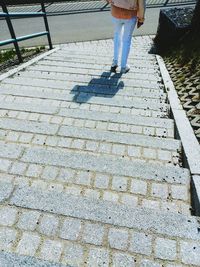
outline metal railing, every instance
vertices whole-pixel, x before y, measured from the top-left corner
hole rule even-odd
[[[110,10],[110,5],[106,4],[106,0],[43,0],[47,3],[46,6],[46,10],[47,16],[66,15],[85,13],[106,11]],[[10,6],[10,8],[13,12],[17,12],[19,10],[24,10],[25,12],[40,11],[41,11],[40,5],[38,5],[38,0],[14,0],[5,0],[11,4],[12,2],[12,6]],[[196,0],[146,0],[146,4],[147,8],[160,8],[164,7],[183,6],[196,4]],[[21,6],[18,4],[23,2],[29,5],[25,5]]]
[[[2,11],[4,11],[0,13],[0,18],[5,18],[11,37],[11,39],[0,41],[0,46],[4,46],[13,43],[15,48],[18,59],[21,64],[23,61],[23,59],[20,51],[18,42],[24,41],[29,39],[47,35],[50,50],[51,49],[53,48],[48,23],[44,2],[40,0],[41,8],[41,12],[21,12],[17,13],[9,12],[7,6],[6,2],[1,3]],[[23,36],[17,37],[16,36],[13,25],[11,19],[11,18],[30,17],[41,17],[41,16],[44,18],[44,22],[46,31],[36,33]]]

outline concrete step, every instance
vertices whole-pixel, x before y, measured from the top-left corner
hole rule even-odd
[[[132,109],[125,107],[119,107],[103,105],[98,105],[91,103],[81,103],[70,102],[55,100],[39,98],[27,97],[23,97],[8,95],[9,96],[4,95],[0,95],[0,110],[5,116],[8,112],[12,118],[13,111],[23,113],[22,117],[27,117],[32,115],[29,113],[37,113],[46,114],[50,115],[50,114],[54,115],[58,114],[59,110],[66,109],[64,108],[72,109],[76,109],[85,110],[109,112],[113,114],[119,113],[120,114],[138,115],[140,116],[158,118],[167,118],[168,116],[167,112],[161,111],[147,110],[136,108],[138,109]],[[34,115],[38,118],[37,114]],[[20,119],[21,117],[20,113],[19,115]],[[27,113],[27,116],[24,114]],[[40,103],[40,105],[37,104]]]
[[[41,65],[47,65],[52,66],[56,65],[57,66],[61,66],[71,68],[79,68],[91,70],[106,71],[110,71],[110,61],[108,65],[104,63],[100,64],[100,61],[97,65],[93,64],[92,59],[90,63],[83,63],[85,62],[80,63],[76,58],[73,62],[72,58],[68,60],[66,59],[63,60],[63,58],[55,55],[53,54],[52,56],[46,57],[42,60],[40,62]],[[145,67],[135,66],[130,69],[130,73],[139,73],[143,72],[149,74],[159,74],[159,72],[158,68],[151,68]]]
[[[63,101],[68,99],[68,101],[74,100],[73,101],[73,102],[78,103],[85,103],[99,105],[104,105],[108,106],[132,109],[137,109],[152,110],[160,112],[168,113],[168,104],[162,103],[165,101],[161,100],[157,101],[157,99],[145,98],[135,97],[131,97],[131,100],[127,100],[121,96],[110,98],[112,97],[104,97],[101,95],[96,96],[96,94],[92,94],[82,92],[77,95],[75,94],[71,100],[71,96],[64,98]],[[50,100],[46,100],[42,99],[39,101],[44,103],[50,102]],[[34,83],[39,82],[38,79],[33,81],[33,79],[29,78],[29,83],[31,79],[33,84]],[[51,80],[51,85],[53,82],[55,87],[57,83],[61,83],[53,80]],[[44,78],[43,81],[46,85],[47,87],[47,83]],[[58,99],[53,101],[58,103],[59,103]],[[21,80],[23,80],[23,84],[25,82],[21,76]],[[16,83],[16,82],[17,81],[13,79],[15,81],[10,81]],[[16,97],[16,99],[20,99],[20,97]],[[17,78],[17,79],[20,84],[19,78]],[[33,100],[35,99],[33,98],[29,98]],[[44,84],[41,85],[44,86]],[[73,89],[72,92],[73,94]]]
[[[32,149],[28,147],[21,160],[25,162],[43,164],[47,164],[56,166],[81,169],[86,170],[103,172],[111,174],[120,175],[125,176],[136,177],[149,180],[154,179],[158,181],[165,181],[171,183],[176,182],[182,184],[188,183],[189,173],[187,169],[183,169],[178,167],[167,166],[163,169],[162,165],[156,164],[144,164],[140,162],[135,161],[131,162],[125,159],[119,157],[107,156],[105,155],[102,157],[98,155],[90,155],[87,153],[70,153],[62,151],[59,152],[59,149],[46,149],[36,148]]]
[[[66,88],[60,89],[47,88],[39,86],[18,85],[6,83],[2,84],[0,89],[0,93],[5,95],[21,95],[28,96],[30,95],[34,97],[38,94],[39,97],[43,97],[48,98],[63,100],[71,91],[73,87],[74,94],[80,92],[89,93],[101,96],[102,95],[107,97],[111,97],[117,93],[117,96],[127,97],[125,98],[134,97],[149,98],[154,99],[158,101],[161,100],[166,101],[166,94],[161,91],[150,89],[146,89],[134,88],[134,90],[129,88],[117,88],[113,86],[109,86],[91,85],[86,86],[85,84],[77,86],[75,82],[68,82]]]
[[[75,48],[75,50],[67,49],[66,51],[64,50],[58,50],[54,55],[62,57],[69,56],[73,55],[74,58],[90,59],[93,59],[97,61],[97,62],[100,61],[107,62],[112,60],[112,54],[105,57],[104,50],[103,52],[101,51],[98,52],[98,50],[94,51],[94,52],[87,50],[77,51]],[[132,61],[146,62],[148,63],[152,62],[154,66],[155,64],[156,66],[155,55],[147,54],[144,57],[144,52],[143,54],[138,53],[137,55],[133,53],[130,53],[130,55],[129,60]]]
[[[33,75],[31,76],[29,71],[29,73],[28,73],[31,77],[25,77],[25,75],[22,76],[22,71],[21,73],[20,71],[20,75],[16,75],[21,77],[15,77],[15,75],[12,79],[8,78],[6,80],[2,81],[2,84],[19,84],[26,85],[30,84],[30,80],[34,81],[30,85],[40,85],[40,87],[47,87],[61,89],[65,89],[69,81],[70,85],[73,82],[75,82],[77,86],[79,81],[80,85],[89,84],[87,83],[91,80],[88,80],[84,81],[84,78],[82,81],[79,77],[78,81],[77,81],[75,77],[75,80],[71,79],[70,81],[70,76],[68,81],[61,81],[51,82],[51,79],[46,79],[46,80],[41,77],[40,79],[36,78],[37,77]],[[160,92],[160,89],[163,88],[161,84],[161,86],[157,84],[148,83],[147,81],[141,81],[138,80],[134,81],[134,85],[132,84],[126,83],[125,88],[139,88],[146,89],[144,88],[156,90]],[[100,86],[112,86],[116,89],[116,84],[111,84],[113,83],[108,84],[104,82],[99,83]],[[94,85],[98,85],[97,81]],[[34,76],[34,80],[32,79]]]
[[[7,201],[8,205],[1,208],[0,213],[7,218],[0,230],[1,236],[3,236],[4,248],[9,245],[13,252],[20,254],[24,254],[47,260],[51,262],[58,262],[72,266],[134,266],[156,266],[160,267],[164,264],[174,264],[178,263],[184,266],[199,266],[200,236],[198,219],[193,217],[179,214],[152,211],[146,208],[138,208],[120,204],[115,204],[108,201],[90,199],[35,187],[27,186],[15,187]],[[37,260],[32,258],[33,263]],[[12,256],[6,255],[7,258]],[[5,253],[3,259],[5,260]]]
[[[37,64],[37,68],[36,66],[31,66],[27,69],[31,70],[35,71],[35,70],[48,72],[70,74],[75,75],[73,74],[90,76],[105,78],[112,80],[121,78],[123,76],[119,73],[113,74],[111,74],[109,70],[105,70],[99,71],[101,70],[86,69],[79,68],[72,68],[68,66],[69,65],[65,63],[59,64],[56,62],[49,61],[47,62],[44,61]],[[140,72],[129,73],[125,76],[123,77],[123,81],[126,81],[130,79],[135,79],[144,80],[148,79],[150,81],[161,81],[161,79],[159,75],[155,73],[151,74],[148,73],[144,73],[140,71]]]
[[[132,160],[137,159],[143,162],[157,162],[160,164],[179,164],[180,158],[181,145],[178,140],[158,138],[145,135],[131,133],[121,133],[113,131],[109,131],[78,127],[55,124],[51,124],[46,122],[39,122],[7,118],[0,118],[0,129],[5,132],[0,138],[1,140],[13,142],[18,141],[20,143],[32,146],[37,145],[37,136],[42,134],[43,143],[47,146],[54,147],[60,147],[80,151],[86,151],[98,154],[104,154],[117,155],[132,161]]]
[[[66,87],[66,82],[75,82],[83,84],[84,83],[89,84],[87,83],[94,84],[117,86],[120,82],[120,80],[118,79],[109,80],[105,78],[101,78],[97,79],[93,78],[93,76],[80,75],[76,75],[70,74],[64,76],[63,74],[61,75],[58,74],[53,76],[51,73],[42,73],[39,71],[34,71],[19,72],[21,73],[17,76],[20,76],[24,78],[29,78],[29,81],[34,78],[34,80],[45,80],[46,82],[49,80],[53,80],[55,84],[55,80],[57,80],[56,83],[61,84]],[[133,80],[130,79],[126,81],[125,86],[127,87],[135,87],[151,89],[160,89],[160,84],[156,82],[153,81],[149,82],[146,80],[142,80],[138,79],[134,80],[134,86],[133,85]],[[12,80],[16,81],[20,78],[16,77]],[[5,81],[8,82],[8,79]]]
[[[84,128],[80,128],[71,126],[61,126],[58,132],[58,135],[62,136],[66,136],[74,138],[85,139],[104,142],[118,143],[120,144],[133,145],[145,147],[162,149],[172,151],[180,151],[181,149],[181,144],[179,140],[174,140],[166,138],[164,139],[156,137],[146,136],[145,136],[134,134],[111,132],[100,130],[96,130]]]
[[[105,66],[104,71],[107,67],[109,70],[112,62],[112,59],[104,60],[105,61],[99,60],[98,61],[93,58],[89,58],[75,57],[71,56],[73,55],[63,56],[59,56],[55,54],[54,54],[50,56],[47,56],[45,59],[49,61],[55,61],[53,60],[65,62],[71,64],[78,64],[77,67],[79,67],[79,64],[87,64],[88,67],[88,65],[93,67],[94,65],[94,69],[100,69],[104,66]],[[159,69],[158,65],[156,64],[148,64],[148,65],[143,62],[137,60],[137,63],[139,64],[135,64],[131,63],[131,66],[130,73],[132,73],[135,71],[133,70],[143,71],[149,73],[153,72],[154,73],[158,73]],[[134,63],[136,63],[135,60]]]
[[[10,118],[25,119],[32,121],[50,121],[53,123],[57,124],[73,126],[90,128],[95,129],[100,129],[110,131],[124,132],[155,136],[162,137],[174,137],[174,124],[173,120],[169,119],[164,119],[139,116],[128,114],[120,114],[118,110],[112,110],[118,113],[107,112],[100,110],[81,110],[76,108],[70,109],[69,107],[65,107],[60,109],[58,114],[54,116],[49,115],[41,116],[40,113],[11,111],[1,110],[0,118],[5,116]],[[35,94],[37,97],[37,90]]]

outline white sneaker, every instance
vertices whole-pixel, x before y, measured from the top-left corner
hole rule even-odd
[[[122,67],[121,69],[121,73],[125,74],[126,73],[130,71],[130,66],[128,65],[125,66],[127,67]]]

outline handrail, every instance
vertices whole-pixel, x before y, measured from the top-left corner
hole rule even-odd
[[[10,14],[6,13],[2,12],[4,13],[0,13],[0,17],[8,17],[6,16],[13,17],[23,17],[21,16],[26,17],[35,17],[44,16],[44,13],[42,12],[23,12],[17,13],[19,12],[15,13],[17,12],[10,12],[8,13]]]
[[[41,8],[42,12],[18,12],[10,13],[7,8],[7,2],[10,2],[8,1],[4,1],[0,4],[2,7],[3,12],[0,13],[0,17],[5,18],[10,32],[11,38],[11,39],[0,41],[0,46],[4,46],[13,43],[15,48],[18,59],[20,63],[24,61],[23,60],[19,47],[18,42],[24,41],[25,40],[42,36],[46,35],[48,39],[49,46],[49,50],[53,48],[48,23],[47,17],[45,9],[44,2],[40,0]],[[46,31],[36,33],[23,36],[17,38],[12,24],[11,18],[14,17],[41,17],[41,15],[44,19],[44,22],[46,30]]]

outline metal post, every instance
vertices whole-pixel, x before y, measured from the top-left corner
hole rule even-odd
[[[44,19],[45,27],[47,32],[48,32],[47,36],[49,44],[49,48],[52,49],[53,49],[51,38],[50,33],[48,22],[46,14],[45,6],[43,1],[41,1],[41,6],[43,14],[44,12],[44,17],[43,15]]]
[[[6,20],[10,33],[12,39],[14,39],[14,43],[13,41],[15,48],[16,52],[19,62],[22,63],[23,61],[20,50],[18,45],[18,41],[17,43],[15,32],[10,18],[6,4],[4,2],[1,4],[3,12],[7,13],[8,15],[7,17],[6,15]]]
[[[168,6],[167,5],[169,1],[170,0],[166,0],[166,3],[165,1],[164,6]]]

